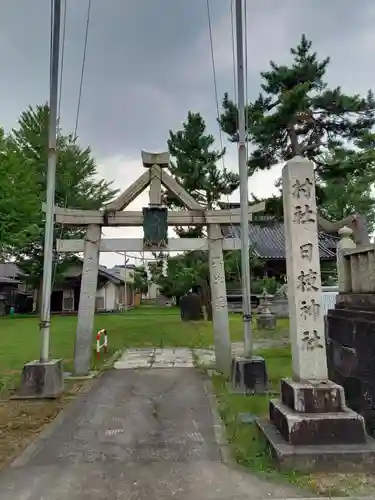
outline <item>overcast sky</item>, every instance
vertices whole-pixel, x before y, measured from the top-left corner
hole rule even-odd
[[[206,0],[92,0],[87,56],[78,133],[83,146],[90,145],[98,162],[100,175],[115,182],[116,187],[124,189],[142,173],[140,150],[165,151],[169,129],[178,130],[189,110],[201,112],[207,123],[209,131],[218,136],[206,7]],[[290,47],[296,45],[303,32],[311,39],[319,55],[332,57],[327,80],[333,85],[341,85],[346,92],[364,92],[373,85],[375,74],[375,3],[371,0],[257,0],[248,0],[248,94],[250,100],[259,93],[259,72],[267,69],[271,58],[279,63],[288,60]],[[2,0],[0,22],[0,93],[1,125],[7,129],[14,126],[21,111],[28,106],[43,103],[48,99],[50,0]],[[65,132],[72,131],[75,121],[88,0],[67,0],[67,16],[61,118]],[[233,96],[233,74],[230,11],[230,0],[210,0],[219,99],[226,90]],[[262,196],[271,194],[281,169],[276,168],[271,172],[256,174],[249,182],[249,191]],[[140,229],[107,229],[104,236],[123,237],[140,237]],[[103,253],[100,261],[109,266],[123,261],[122,256]],[[225,160],[228,167],[237,169],[236,150],[232,145]],[[140,208],[149,201],[147,193],[132,204],[132,208]]]

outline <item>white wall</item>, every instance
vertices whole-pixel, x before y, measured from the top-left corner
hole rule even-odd
[[[160,295],[159,290],[160,290],[160,286],[152,282],[150,284],[149,282],[148,297],[150,299],[155,299]]]
[[[116,301],[116,294],[117,286],[111,282],[107,282],[104,286],[97,290],[96,297],[99,298],[103,298],[102,305],[103,303],[103,308],[100,308],[100,310],[114,310],[118,308],[118,305]]]
[[[338,295],[339,291],[338,287],[336,286],[323,286],[322,289],[322,301],[323,315],[326,316],[329,309],[333,309],[335,308],[336,300],[336,296]]]

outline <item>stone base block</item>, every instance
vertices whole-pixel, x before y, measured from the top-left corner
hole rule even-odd
[[[329,381],[320,382],[316,381],[296,382],[291,379],[286,378],[281,380],[281,398],[284,405],[297,412],[306,413],[317,413],[338,412],[346,409],[345,399],[345,395],[343,387],[333,382]]]
[[[257,323],[257,327],[260,329],[276,329],[276,317],[273,313],[269,313],[267,314],[259,314],[256,319]]]
[[[362,444],[366,442],[366,437],[364,421],[363,417],[347,408],[335,413],[298,413],[292,410],[282,403],[276,400],[271,400],[269,407],[269,415],[271,421],[288,444],[297,446],[306,445],[319,445],[340,444],[344,443],[353,444]]]
[[[265,438],[273,456],[275,462],[280,470],[288,471],[293,470],[301,472],[339,472],[343,473],[350,472],[373,472],[375,468],[375,440],[371,438],[367,437],[365,442],[361,444],[349,444],[294,446],[286,442],[282,436],[268,419],[257,420],[258,427],[261,433]]]
[[[241,357],[233,359],[232,364],[232,386],[234,391],[243,394],[249,393],[250,394],[261,394],[267,392],[268,388],[268,379],[266,365],[264,358],[258,356],[254,356],[251,358],[243,358]]]
[[[55,359],[47,362],[33,361],[24,365],[19,391],[15,397],[24,399],[39,398],[58,398],[62,394],[64,387],[64,379],[63,364],[61,359]]]

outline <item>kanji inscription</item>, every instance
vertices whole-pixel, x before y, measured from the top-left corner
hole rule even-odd
[[[300,255],[302,259],[305,259],[311,262],[312,258],[313,245],[311,243],[308,243],[300,245]]]
[[[305,349],[309,351],[317,349],[323,349],[323,345],[321,337],[318,333],[316,329],[311,330],[313,331],[305,330],[303,333],[303,341]]]
[[[316,285],[316,283],[318,276],[317,272],[316,272],[311,269],[310,268],[308,272],[307,273],[301,269],[300,274],[297,278],[297,288],[299,288],[302,292],[311,291],[318,291],[319,288]]]
[[[215,307],[216,310],[220,310],[226,307],[227,305],[227,301],[226,297],[222,296],[218,296],[216,300]]]
[[[219,283],[223,283],[225,282],[225,278],[222,273],[216,272],[213,275],[213,279],[216,284]]]
[[[305,197],[310,198],[312,193],[313,185],[312,181],[308,178],[306,177],[304,181],[296,180],[294,184],[292,186],[292,192],[293,196],[299,199],[300,199],[302,194]]]
[[[316,300],[312,298],[313,299],[306,300],[302,300],[300,305],[300,309],[301,315],[304,319],[309,319],[307,318],[311,317],[315,319],[319,316],[320,310],[320,304],[316,302]]]
[[[315,222],[315,215],[313,211],[309,206],[310,205],[305,204],[304,206],[300,205],[296,205],[295,207],[294,216],[294,222],[298,223],[299,224],[304,224],[312,222]]]

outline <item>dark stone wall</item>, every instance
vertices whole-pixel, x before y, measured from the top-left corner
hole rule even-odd
[[[335,309],[328,311],[326,328],[328,367],[330,379],[344,387],[347,403],[349,407],[363,416],[369,433],[375,434],[375,294],[339,293]]]

